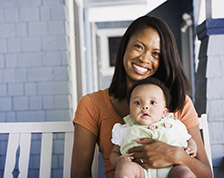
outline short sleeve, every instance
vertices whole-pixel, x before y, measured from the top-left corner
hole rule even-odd
[[[179,137],[183,140],[187,140],[186,141],[190,139],[191,137],[191,136],[188,132],[184,124],[178,120],[177,119],[178,127],[177,125],[178,133],[179,133],[177,137]]]
[[[99,115],[98,117],[99,111],[97,111],[96,104],[95,106],[94,102],[90,96],[91,95],[84,95],[86,96],[82,97],[78,104],[75,114],[75,119],[74,117],[73,123],[78,124],[87,129],[95,135],[97,136],[98,134],[98,121]]]
[[[121,146],[121,145],[123,142],[128,130],[131,128],[127,125],[126,124],[122,125],[120,123],[116,123],[113,128],[112,131],[112,138],[111,140],[113,144]]]
[[[199,123],[199,122],[197,113],[191,100],[189,96],[186,96],[185,102],[183,107],[182,109],[175,112],[174,115],[175,119],[177,119],[181,121],[187,128],[188,129],[193,127],[200,124]]]

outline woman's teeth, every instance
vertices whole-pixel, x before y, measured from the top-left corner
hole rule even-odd
[[[138,71],[141,73],[145,73],[149,70],[147,68],[141,67],[135,64],[133,64],[133,67]]]

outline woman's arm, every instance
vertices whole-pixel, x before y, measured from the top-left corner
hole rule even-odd
[[[189,134],[191,135],[193,140],[196,142],[197,148],[197,152],[196,159],[193,159],[192,163],[191,161],[190,163],[188,167],[193,171],[198,178],[203,177],[212,177],[212,173],[211,168],[209,163],[208,158],[206,154],[204,146],[200,132],[199,126],[196,126],[189,129],[188,130]]]
[[[142,146],[136,147],[130,149],[128,153],[134,153],[133,156],[134,157],[136,162],[141,163],[140,160],[141,158],[143,161],[142,167],[147,168],[145,169],[152,168],[160,168],[167,167],[173,165],[184,165],[190,168],[197,178],[204,178],[204,177],[208,178],[212,177],[212,174],[207,156],[205,152],[204,146],[203,144],[198,126],[197,126],[190,128],[188,131],[196,143],[197,145],[198,150],[196,158],[193,158],[188,155],[182,148],[175,146],[171,146],[163,142],[157,140],[149,139],[142,139],[136,142],[146,145]]]
[[[88,130],[81,126],[82,125],[75,124],[74,141],[72,158],[71,173],[71,178],[84,178],[91,177],[91,170],[94,153],[94,151],[96,143],[96,136]]]

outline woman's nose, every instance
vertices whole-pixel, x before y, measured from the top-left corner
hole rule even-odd
[[[147,63],[151,62],[151,57],[150,52],[145,52],[142,54],[141,61]]]

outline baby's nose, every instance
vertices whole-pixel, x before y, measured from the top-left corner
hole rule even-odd
[[[150,108],[147,106],[143,106],[142,105],[141,110],[148,110]]]

